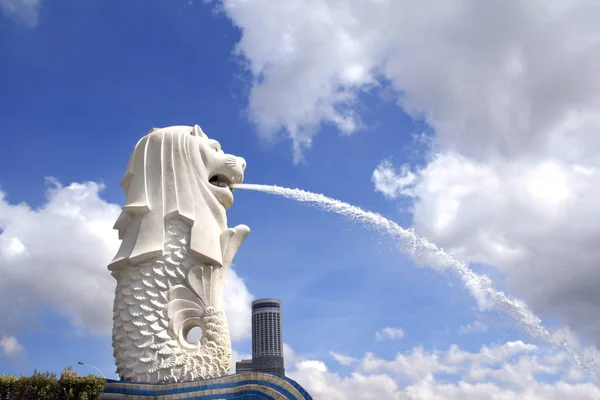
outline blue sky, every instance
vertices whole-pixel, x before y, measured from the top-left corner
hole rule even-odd
[[[600,125],[592,112],[599,99],[598,77],[590,73],[600,62],[583,47],[532,50],[553,39],[536,33],[548,29],[549,21],[535,17],[535,6],[510,6],[494,2],[475,10],[459,0],[438,11],[420,10],[406,23],[410,2],[375,4],[364,14],[359,3],[349,6],[323,0],[310,5],[293,2],[266,8],[264,2],[110,1],[36,1],[2,0],[0,19],[0,118],[2,122],[0,155],[0,309],[6,317],[0,324],[0,373],[30,374],[34,368],[57,372],[82,360],[114,376],[109,323],[113,287],[106,266],[116,250],[117,232],[110,230],[124,197],[119,184],[134,143],[152,127],[198,124],[227,151],[247,159],[246,182],[281,185],[321,193],[378,213],[415,230],[493,279],[496,286],[528,302],[556,332],[567,336],[586,356],[595,355],[600,328],[589,320],[600,304],[585,282],[598,276],[596,251],[586,238],[600,232],[600,226],[589,218],[597,206],[586,200],[599,192],[596,130]],[[319,398],[374,398],[489,398],[493,393],[524,398],[596,398],[600,392],[562,352],[523,334],[509,317],[497,311],[481,311],[471,293],[453,276],[415,265],[389,238],[339,217],[281,198],[240,190],[229,213],[229,226],[245,223],[253,230],[236,257],[230,318],[238,318],[233,345],[237,357],[250,353],[248,303],[254,297],[282,298],[288,372]],[[553,20],[577,43],[599,28],[586,24],[589,4],[576,2],[571,8],[551,10]],[[583,72],[559,67],[540,70],[537,59],[583,59]],[[497,12],[517,25],[513,34],[487,20]],[[559,100],[551,99],[556,80],[571,90]],[[562,226],[569,238],[556,238],[556,226]],[[570,116],[571,125],[561,124],[560,116]],[[488,29],[489,39],[474,40]],[[563,280],[566,263],[573,271]],[[80,375],[94,371],[77,367]]]

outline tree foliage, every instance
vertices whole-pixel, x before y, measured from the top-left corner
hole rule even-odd
[[[60,379],[58,379],[55,373],[46,372],[42,373],[35,371],[31,377],[24,376],[18,377],[7,375],[0,375],[0,400],[90,400],[99,399],[104,390],[106,379],[97,376],[91,375],[84,377],[78,377],[76,372],[70,366],[62,370]]]

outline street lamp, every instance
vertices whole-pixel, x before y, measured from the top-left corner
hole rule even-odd
[[[105,375],[104,375],[100,369],[92,365],[86,364],[80,361],[78,361],[78,364],[81,365],[87,366],[95,369],[102,375],[104,379],[107,379]]]

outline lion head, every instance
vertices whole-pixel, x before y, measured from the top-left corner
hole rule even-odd
[[[242,183],[246,164],[244,159],[223,152],[218,142],[207,137],[200,127],[196,126],[174,126],[152,130],[138,141],[129,160],[125,176],[121,183],[126,195],[126,201],[121,213],[114,226],[122,241],[119,251],[109,265],[110,270],[142,262],[162,254],[164,245],[165,218],[179,217],[191,225],[190,252],[202,262],[223,266],[223,250],[221,246],[221,235],[227,228],[226,211],[232,204],[234,199],[231,184]]]

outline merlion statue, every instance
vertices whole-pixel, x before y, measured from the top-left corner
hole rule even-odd
[[[224,279],[234,256],[250,230],[245,224],[228,229],[225,210],[233,204],[233,183],[242,183],[245,166],[243,158],[223,153],[218,142],[211,139],[197,126],[175,126],[152,130],[138,142],[130,158],[124,178],[121,183],[126,195],[126,202],[114,226],[122,242],[117,254],[108,267],[117,281],[114,308],[113,345],[118,375],[123,381],[152,383],[177,382],[218,377],[228,373],[231,361],[231,345],[227,322],[223,309]],[[193,344],[187,339],[188,334],[194,326],[202,329],[202,338]]]

